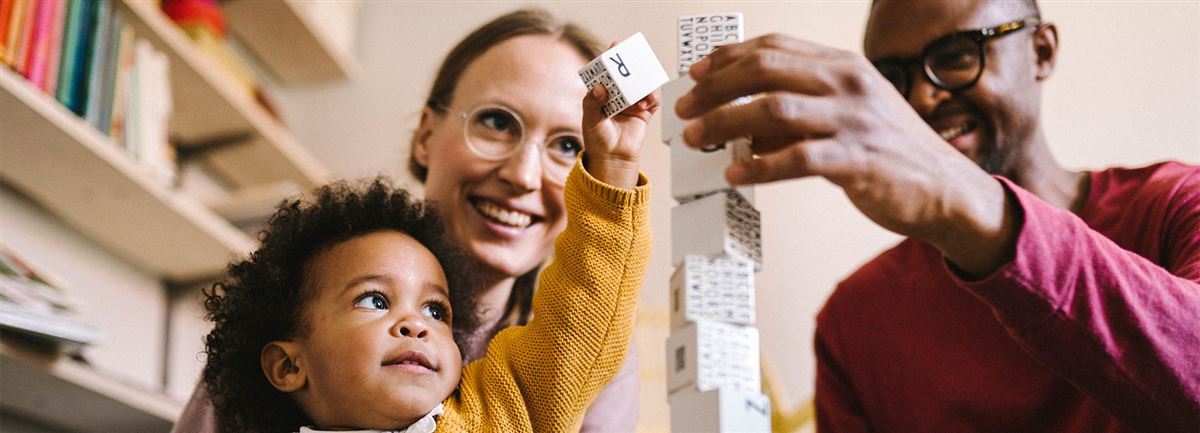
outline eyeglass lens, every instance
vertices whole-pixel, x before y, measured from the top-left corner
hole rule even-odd
[[[526,136],[522,120],[513,112],[500,107],[485,107],[474,111],[467,120],[466,127],[467,145],[481,157],[493,160],[505,159],[517,153],[525,142]],[[557,183],[563,182],[583,148],[583,139],[576,134],[564,133],[550,137],[544,141],[542,154],[546,163],[542,167],[547,178]]]
[[[925,49],[921,61],[921,73],[941,89],[955,91],[971,86],[983,71],[983,44],[967,36],[955,36],[936,41]],[[912,64],[896,62],[889,62],[876,65],[881,74],[903,94],[907,97],[914,78],[909,75],[914,73]]]

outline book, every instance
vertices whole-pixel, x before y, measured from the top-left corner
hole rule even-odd
[[[8,248],[0,245],[0,329],[21,333],[54,345],[76,345],[89,344],[100,338],[97,329],[76,319],[76,303],[62,287],[52,279],[37,271]]]
[[[32,24],[33,28],[26,60],[23,65],[22,74],[36,87],[45,90],[46,72],[50,38],[50,31],[56,2],[48,0],[39,1]]]
[[[117,54],[117,63],[115,67],[113,85],[113,95],[111,103],[111,110],[110,135],[115,143],[128,150],[126,138],[126,114],[128,106],[129,78],[133,65],[133,51],[135,39],[132,27],[123,22],[118,33]]]
[[[98,0],[95,22],[95,30],[91,48],[90,59],[86,74],[87,79],[86,104],[84,115],[88,122],[98,128],[101,115],[101,108],[104,102],[103,91],[103,82],[107,72],[107,64],[112,58],[108,51],[111,27],[111,20],[110,16],[112,7],[110,0]]]
[[[24,64],[28,57],[30,42],[34,28],[34,22],[37,11],[37,3],[44,0],[27,0],[30,2],[26,5],[24,14],[20,23],[20,29],[15,56],[12,60],[13,70],[20,71],[24,70]]]
[[[120,54],[119,50],[122,32],[125,27],[124,16],[118,11],[113,9],[110,19],[106,50],[108,59],[105,64],[104,76],[102,82],[100,115],[96,127],[103,133],[111,136],[112,114],[116,76],[118,67],[120,63]]]
[[[4,53],[8,44],[7,32],[10,24],[9,22],[15,0],[0,0],[0,61],[3,61],[4,57]]]
[[[57,86],[61,57],[63,26],[64,28],[67,11],[67,6],[66,2],[60,1],[55,1],[55,11],[51,29],[49,45],[50,50],[47,54],[47,60],[48,64],[46,72],[46,87],[43,89],[50,95],[55,95]]]
[[[72,78],[71,72],[74,66],[74,54],[78,40],[78,35],[82,9],[82,2],[67,0],[67,10],[62,37],[59,71],[55,96],[57,100],[65,105],[66,97],[69,92]]]
[[[13,0],[9,17],[5,37],[5,45],[3,50],[0,50],[0,61],[11,66],[14,62],[15,56],[18,50],[19,37],[21,33],[22,24],[29,5],[29,0]]]
[[[78,7],[79,11],[74,27],[68,21],[67,32],[68,42],[74,41],[72,45],[64,45],[63,62],[60,76],[68,77],[66,82],[60,80],[58,92],[59,100],[73,112],[82,116],[86,95],[86,88],[87,82],[86,75],[95,20],[96,2],[89,0],[85,1],[71,2],[73,7]],[[67,88],[61,88],[65,83]]]

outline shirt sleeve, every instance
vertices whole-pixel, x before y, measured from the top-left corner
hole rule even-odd
[[[966,281],[955,275],[958,283],[988,304],[1013,338],[1030,354],[1098,402],[1122,422],[1138,431],[1196,431],[1200,426],[1200,175],[1191,175],[1172,198],[1167,220],[1144,236],[1162,235],[1166,252],[1163,267],[1121,247],[1089,227],[1075,215],[1052,206],[1005,179],[999,178],[1019,209],[1020,223],[1013,260],[982,280]]]
[[[648,219],[649,191],[644,175],[640,177],[638,187],[627,190],[609,186],[592,177],[577,163],[566,184],[567,227],[555,242],[555,258],[543,272],[533,302],[533,319],[525,326],[509,327],[491,341],[484,357],[466,366],[458,392],[446,401],[446,413],[438,423],[438,431],[521,431],[556,432],[579,431],[586,407],[622,367],[631,339],[636,304],[647,265],[651,241]]]

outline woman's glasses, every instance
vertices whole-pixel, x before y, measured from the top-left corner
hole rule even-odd
[[[579,133],[567,132],[552,135],[540,143],[527,142],[528,134],[524,123],[518,113],[499,105],[484,105],[471,110],[458,113],[458,117],[464,120],[464,139],[467,146],[474,154],[487,161],[499,161],[507,159],[519,153],[526,144],[534,144],[539,147],[542,157],[542,169],[544,179],[556,185],[563,185],[578,156],[583,150],[583,139]],[[437,106],[440,111],[447,112],[448,108]]]

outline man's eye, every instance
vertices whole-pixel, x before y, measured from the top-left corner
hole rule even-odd
[[[422,309],[422,313],[435,320],[446,322],[448,319],[448,312],[446,307],[439,303],[428,303]]]
[[[361,308],[377,310],[384,310],[388,309],[388,303],[386,298],[382,294],[376,293],[366,293],[358,298],[354,306],[357,308]]]

